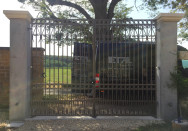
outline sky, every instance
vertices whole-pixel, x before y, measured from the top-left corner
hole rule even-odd
[[[10,45],[10,39],[9,41],[10,35],[10,30],[9,25],[10,27],[10,22],[8,18],[3,14],[3,10],[28,10],[33,17],[36,17],[38,13],[31,8],[32,7],[27,7],[27,9],[24,9],[20,7],[23,5],[16,0],[3,0],[2,2],[1,0],[0,9],[0,39],[1,37],[0,42],[0,47],[9,47]]]
[[[9,41],[10,34],[9,36],[10,32],[9,23],[10,25],[9,18],[8,20],[4,14],[3,15],[3,10],[28,10],[33,17],[36,17],[38,13],[39,12],[35,11],[30,7],[25,7],[25,9],[21,8],[22,6],[23,5],[16,0],[2,0],[0,6],[0,37],[1,37],[0,42],[0,47],[9,47],[10,45],[10,39]],[[145,11],[143,10],[139,10],[139,11],[134,7],[133,10],[129,16],[133,18],[134,19],[146,19],[151,18],[149,14]],[[134,6],[134,1],[135,0],[128,0],[127,5],[131,7],[132,6]],[[184,42],[181,44],[188,49],[188,41]],[[159,12],[164,13],[166,13],[170,10],[166,9],[163,9]],[[141,4],[138,0],[137,5],[138,7]]]

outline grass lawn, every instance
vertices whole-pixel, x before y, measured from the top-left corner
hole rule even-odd
[[[9,115],[7,114],[9,114],[8,109],[9,108],[3,109],[2,110],[0,106],[0,131],[6,131],[5,127],[6,127],[8,123],[8,119]]]
[[[172,131],[171,123],[170,122],[166,122],[162,124],[152,124],[144,126],[142,126],[135,130],[131,130],[134,131]]]
[[[135,130],[130,130],[133,131],[188,131],[188,129],[174,128],[172,127],[172,123],[169,121],[164,122],[166,123],[158,124],[152,124],[144,126],[142,126]]]
[[[50,68],[47,68],[43,71],[46,72],[46,83],[58,83],[59,80],[59,83],[70,84],[71,84],[71,68],[62,68],[64,69],[60,68],[59,69],[57,68],[53,69],[55,68],[48,69]],[[44,81],[45,83],[45,80]]]

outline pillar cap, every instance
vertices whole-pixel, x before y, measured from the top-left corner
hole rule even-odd
[[[160,13],[157,17],[153,18],[156,19],[159,23],[160,21],[171,22],[178,22],[183,18],[185,14],[183,13]]]
[[[27,11],[13,10],[3,10],[3,12],[8,19],[25,19],[29,21],[31,21],[32,17],[33,18],[31,14]]]

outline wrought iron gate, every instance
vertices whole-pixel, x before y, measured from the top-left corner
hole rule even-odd
[[[156,20],[134,20],[130,19],[122,20],[73,20],[51,19],[33,19],[32,26],[32,46],[34,55],[32,69],[32,89],[31,93],[32,97],[31,104],[31,112],[32,116],[41,115],[87,115],[91,116],[106,115],[156,115],[156,93],[155,70],[155,55],[156,33]]]

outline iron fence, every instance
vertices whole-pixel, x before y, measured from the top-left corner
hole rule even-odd
[[[33,116],[38,115],[87,115],[91,116],[106,115],[156,115],[156,92],[155,69],[155,55],[156,33],[156,20],[135,20],[131,19],[119,20],[73,20],[51,19],[33,19],[32,25],[32,48],[42,49],[42,52],[36,52],[36,57],[32,60],[36,61],[32,68],[35,73],[33,76],[32,87],[31,113]]]

